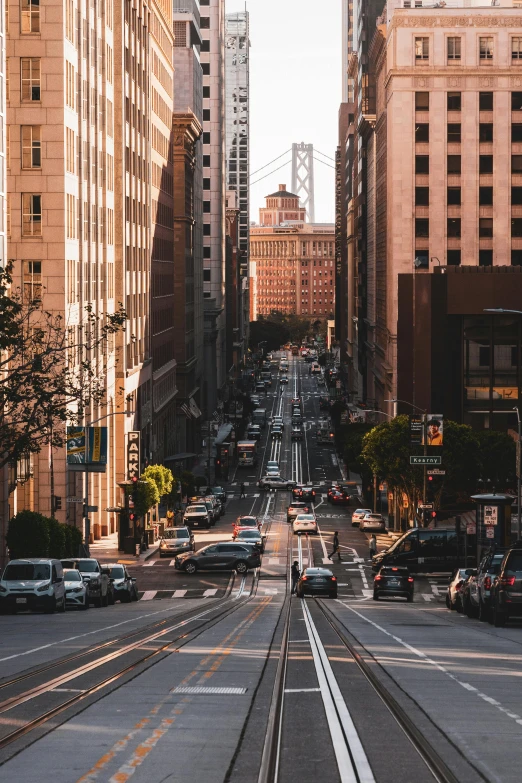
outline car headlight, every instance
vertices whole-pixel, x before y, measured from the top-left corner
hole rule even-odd
[[[68,593],[79,593],[83,591],[83,588],[81,587],[75,587],[67,590]]]
[[[6,587],[0,584],[0,593],[4,593],[8,592],[8,591]]]
[[[161,548],[166,548],[167,546],[166,542],[162,541],[161,540],[160,547]]]
[[[37,592],[44,592],[49,590],[50,584],[51,583],[47,583],[42,585],[37,588]]]

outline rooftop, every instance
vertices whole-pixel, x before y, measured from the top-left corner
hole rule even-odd
[[[278,191],[268,195],[264,198],[284,197],[299,198],[299,195],[289,192],[286,188],[286,184],[279,184],[279,189]]]

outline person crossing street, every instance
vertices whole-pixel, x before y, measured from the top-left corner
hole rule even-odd
[[[291,568],[291,578],[292,584],[291,593],[292,595],[296,593],[297,582],[298,582],[300,575],[299,567],[298,561],[294,561],[294,562]]]
[[[240,499],[242,498],[246,498],[245,484],[243,483],[241,483],[240,490]]]
[[[338,531],[335,531],[333,539],[333,549],[330,555],[329,554],[329,559],[332,560],[335,553],[336,555],[336,552],[338,556],[338,560],[341,561],[340,546],[339,542]]]
[[[369,550],[370,560],[374,557],[377,551],[377,546],[376,537],[373,533],[369,540]]]

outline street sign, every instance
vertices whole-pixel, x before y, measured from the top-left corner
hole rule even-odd
[[[84,499],[79,497],[67,497],[66,500],[67,503],[83,503],[84,501]]]
[[[489,538],[494,538],[495,534],[495,532],[492,526],[486,528],[486,537]]]
[[[442,461],[442,456],[410,456],[410,465],[440,465]]]
[[[124,510],[120,507],[109,507],[105,508],[106,513],[107,512],[116,513],[120,513]]]
[[[497,525],[498,521],[498,508],[495,504],[491,506],[484,506],[484,524],[487,526],[493,526]]]
[[[425,504],[420,504],[417,506],[421,509],[431,509],[433,508],[433,504],[432,503],[429,503]]]
[[[441,476],[446,475],[446,471],[445,470],[435,469],[430,469],[432,470],[427,470],[427,475],[439,475]]]
[[[476,525],[473,521],[473,523],[468,523],[466,527],[466,533],[469,535],[475,535],[476,533]]]
[[[87,512],[93,513],[98,511],[98,506],[96,505],[88,505],[86,508]]]

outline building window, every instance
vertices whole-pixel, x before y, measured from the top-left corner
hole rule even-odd
[[[210,190],[210,178],[203,178],[203,190]]]
[[[415,61],[427,61],[429,58],[429,37],[415,37]]]
[[[479,238],[493,238],[493,218],[479,218]]]
[[[201,66],[202,68],[202,72],[204,76],[209,76],[210,74],[210,63],[202,63]]]
[[[461,123],[448,123],[447,128],[447,139],[448,143],[461,143]]]
[[[424,249],[420,250],[416,249],[415,252],[415,256],[414,263],[415,269],[425,269],[429,268],[429,251]]]
[[[21,0],[21,33],[40,33],[40,5],[39,0]]]
[[[22,236],[42,236],[42,203],[40,194],[30,194],[24,193],[22,196]]]
[[[425,143],[429,142],[429,123],[418,123],[415,127],[415,143]]]
[[[210,167],[211,163],[211,156],[209,155],[204,155],[203,158],[203,167]]]
[[[522,155],[512,155],[511,160],[511,169],[512,173],[518,174],[522,174]]]
[[[203,135],[203,144],[210,144],[211,142],[211,136],[210,132],[204,132]]]
[[[493,155],[479,155],[479,174],[493,174]]]
[[[208,223],[204,223],[203,226],[203,235],[206,236],[210,236],[211,234],[211,225]]]
[[[461,187],[447,187],[447,202],[448,206],[452,205],[453,206],[461,206]]]
[[[40,101],[41,97],[41,63],[40,58],[21,58],[21,89],[23,101]]]
[[[210,41],[208,38],[207,40],[203,40],[201,44],[201,51],[202,53],[206,53],[210,52]]]
[[[429,92],[415,92],[415,107],[416,111],[425,111],[429,110]]]
[[[522,111],[522,92],[518,91],[511,93],[511,111]]]
[[[447,155],[447,174],[460,175],[461,173],[461,155]]]
[[[461,264],[461,249],[447,249],[447,265],[456,266]]]
[[[200,28],[203,29],[210,29],[210,17],[206,16],[201,16],[200,21]]]
[[[479,123],[479,139],[480,143],[493,143],[493,123]]]
[[[207,268],[203,269],[203,282],[211,282],[211,270],[210,268]]]
[[[522,266],[522,250],[511,250],[511,265],[518,266]]]
[[[415,218],[415,236],[418,238],[429,238],[429,219],[421,218]]]
[[[479,351],[478,362],[479,366],[484,367],[490,367],[490,345],[487,346],[479,346]]]
[[[205,246],[204,248],[203,246],[203,258],[206,259],[210,259],[211,257],[211,249],[209,246]]]
[[[493,92],[479,92],[479,111],[493,111]]]
[[[461,111],[461,92],[447,92],[447,111]]]
[[[479,206],[493,206],[493,187],[481,186],[479,189]]]
[[[30,126],[26,125],[21,127],[22,143],[22,169],[28,169],[41,168],[41,126]]]
[[[511,187],[511,205],[522,205],[522,187]]]
[[[461,37],[447,37],[447,61],[459,61],[461,58]]]
[[[415,174],[429,174],[429,156],[425,155],[415,155]]]
[[[493,249],[480,249],[479,252],[479,266],[493,266]]]
[[[415,202],[416,206],[429,206],[429,187],[415,187]]]
[[[489,61],[493,60],[493,42],[494,40],[492,36],[480,36],[479,39],[479,59],[482,61]]]
[[[522,238],[522,218],[511,218],[511,233],[512,237],[518,238]]]
[[[511,54],[512,60],[518,61],[522,60],[522,37],[511,37]]]
[[[513,123],[511,127],[511,138],[512,142],[522,142],[522,124],[517,123]]]
[[[210,109],[204,109],[203,112],[203,121],[206,122],[210,122],[211,116],[211,114]]]
[[[461,234],[461,218],[447,218],[447,233],[448,237],[455,238],[460,238]]]
[[[203,89],[202,97],[205,98],[210,98],[210,86],[204,86]]]
[[[42,297],[42,266],[41,261],[23,261],[23,293],[25,301],[33,301]]]
[[[210,213],[211,209],[211,202],[209,201],[203,201],[203,212],[206,213]]]

